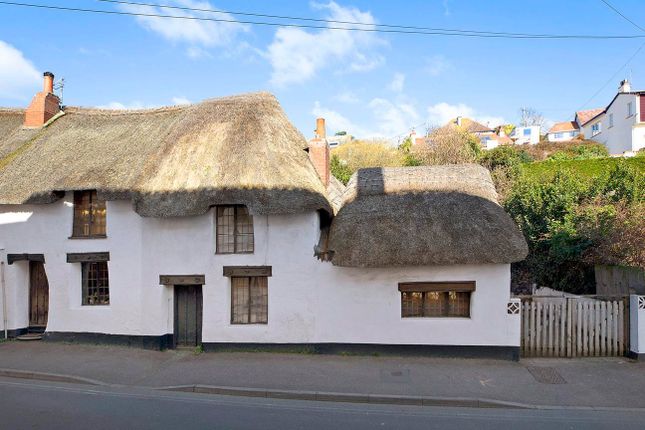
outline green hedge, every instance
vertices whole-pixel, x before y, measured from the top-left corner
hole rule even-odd
[[[593,179],[599,176],[606,174],[619,164],[624,163],[645,173],[645,157],[634,157],[625,159],[621,158],[602,158],[582,160],[549,160],[525,164],[522,166],[522,170],[527,176],[537,180],[550,181],[558,171],[566,170],[571,172],[582,180],[587,179]]]

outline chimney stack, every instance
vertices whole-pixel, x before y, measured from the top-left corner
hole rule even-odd
[[[621,93],[629,93],[631,90],[631,85],[629,81],[630,80],[625,79],[620,82],[620,84],[618,92]]]
[[[309,141],[308,148],[309,157],[315,169],[326,188],[328,186],[330,179],[330,158],[331,160],[329,144],[326,139],[325,120],[324,118],[317,118],[314,138]]]
[[[316,120],[316,124],[315,137],[324,139],[326,138],[326,134],[325,119],[323,118],[317,118]]]
[[[45,124],[60,111],[60,100],[53,92],[54,75],[50,72],[45,72],[44,74],[43,91],[36,94],[26,111],[25,114],[24,126],[34,128],[41,127]]]
[[[457,126],[461,126],[462,122],[462,118],[461,116],[457,116],[456,119],[456,124]]]

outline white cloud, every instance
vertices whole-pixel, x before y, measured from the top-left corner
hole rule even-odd
[[[354,93],[350,91],[346,91],[336,95],[334,98],[336,101],[347,104],[355,104],[360,102],[360,100],[358,96]]]
[[[440,55],[436,55],[426,59],[424,68],[425,72],[431,76],[437,76],[441,74],[450,69],[452,65],[444,56]]]
[[[429,124],[435,126],[441,126],[445,124],[450,120],[458,116],[471,118],[485,125],[489,125],[491,128],[501,124],[506,123],[503,117],[486,115],[482,114],[471,107],[462,103],[453,105],[443,102],[433,105],[432,105],[427,108]]]
[[[363,128],[354,123],[338,112],[327,108],[322,107],[319,101],[316,101],[312,110],[312,114],[316,117],[320,117],[325,118],[326,126],[331,133],[334,133],[340,131],[345,131],[350,134],[357,136],[362,136],[365,131]]]
[[[191,101],[184,97],[173,97],[171,100],[174,105],[184,105],[191,104]]]
[[[33,96],[38,89],[38,85],[42,82],[42,75],[36,69],[30,61],[25,58],[22,52],[10,45],[0,40],[0,98],[4,98],[16,100],[25,100]]]
[[[216,18],[233,22],[221,22],[197,20],[163,18],[148,16],[137,16],[136,20],[140,25],[148,30],[158,34],[169,41],[189,44],[187,55],[192,58],[204,57],[206,53],[204,47],[227,46],[233,42],[238,33],[249,31],[249,26],[236,22],[233,16],[227,13],[214,13],[181,10],[139,5],[122,5],[117,6],[122,10],[133,13],[152,14],[158,14],[176,16],[210,18]],[[186,0],[169,0],[163,4],[189,8],[219,10],[206,1]]]
[[[398,93],[402,92],[404,87],[405,81],[405,75],[402,73],[395,73],[393,79],[389,85],[389,89],[393,91]]]
[[[376,52],[376,48],[386,43],[374,33],[346,31],[325,29],[317,31],[306,31],[302,29],[282,27],[277,30],[274,37],[265,54],[273,69],[271,83],[277,86],[282,86],[293,83],[302,83],[314,77],[320,69],[335,67],[338,71],[341,67],[344,71],[361,72],[371,70],[383,63],[384,57]],[[343,7],[332,1],[326,4],[313,4],[313,8],[328,11],[327,19],[338,21],[347,21],[367,23],[363,26],[333,23],[333,27],[351,27],[372,28],[375,20],[371,14],[352,7]]]
[[[392,137],[407,131],[413,126],[418,123],[420,117],[415,108],[412,104],[404,102],[395,102],[381,98],[375,98],[368,105],[371,110],[376,126],[376,128],[373,134],[384,137]]]
[[[415,107],[411,103],[391,101],[383,98],[375,98],[367,104],[368,112],[370,117],[369,122],[371,126],[367,127],[351,120],[346,116],[335,110],[323,107],[317,100],[311,113],[316,116],[325,118],[329,130],[334,132],[339,131],[345,131],[359,138],[391,138],[407,131],[421,119]]]
[[[145,104],[139,101],[133,101],[128,103],[124,103],[115,101],[112,101],[107,104],[96,106],[100,109],[121,110],[133,110],[153,108],[160,107],[157,105]]]

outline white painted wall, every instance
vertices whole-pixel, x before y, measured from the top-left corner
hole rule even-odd
[[[529,144],[533,145],[539,143],[540,139],[540,126],[517,126],[513,131],[511,137],[515,140],[515,144]],[[528,130],[530,134],[525,136],[525,130]]]
[[[586,124],[582,128],[585,138],[597,141],[605,145],[611,155],[621,155],[626,152],[637,151],[645,146],[645,124],[639,122],[640,115],[639,96],[632,94],[620,94],[604,114],[600,116],[596,119]],[[598,122],[602,122],[601,132],[594,136],[592,133],[592,126]],[[628,115],[628,103],[631,102],[634,110],[634,115]],[[613,126],[610,126],[610,115],[613,115]]]
[[[640,354],[645,354],[645,309],[639,309],[638,302],[640,297],[644,296],[630,295],[630,349],[633,353]]]
[[[255,246],[254,254],[215,255],[215,221],[213,211],[201,216],[166,219],[143,218],[134,213],[128,201],[107,202],[107,239],[68,239],[72,229],[71,193],[66,199],[49,205],[27,206],[0,206],[0,218],[10,212],[27,211],[28,217],[20,221],[0,223],[0,236],[8,253],[44,253],[50,289],[50,301],[48,331],[90,332],[137,335],[162,335],[173,331],[173,287],[159,286],[159,275],[205,274],[206,283],[203,287],[203,342],[319,343],[334,342],[404,344],[478,345],[518,346],[520,341],[520,325],[518,316],[507,314],[506,307],[510,294],[510,264],[362,269],[337,267],[318,261],[313,255],[313,248],[318,239],[318,217],[316,213],[285,216],[254,216]],[[420,319],[401,319],[399,281],[457,281],[476,280],[476,289],[472,297],[471,318],[461,319],[428,318]],[[230,325],[230,280],[221,274],[225,265],[271,265],[274,273],[269,280],[268,325]],[[81,306],[81,284],[80,263],[66,263],[67,252],[102,252],[109,251],[110,306]],[[28,323],[28,262],[17,262],[7,268],[10,329],[26,327]]]
[[[579,135],[579,131],[577,130],[569,130],[571,131],[567,131],[555,133],[548,133],[547,136],[548,141],[553,142],[569,141]]]

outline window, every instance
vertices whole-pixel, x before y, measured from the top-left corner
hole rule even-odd
[[[72,237],[106,237],[106,206],[105,201],[98,199],[97,193],[94,189],[93,191],[74,191],[74,209],[73,230]]]
[[[256,276],[252,277],[231,277],[231,324],[267,324],[268,320],[268,278],[264,276]]]
[[[613,113],[612,113],[610,114],[609,115],[609,126],[610,128],[614,126],[614,122]]]
[[[426,317],[455,317],[470,318],[470,310],[471,294],[475,289],[475,282],[462,282],[450,283],[405,283],[399,284],[399,290],[401,294],[401,314],[402,318]]]
[[[592,136],[594,136],[600,133],[601,131],[601,123],[599,122],[597,123],[592,125]]]
[[[252,253],[254,248],[253,220],[245,206],[218,206],[217,211],[216,240],[216,253]]]
[[[628,108],[628,117],[634,115],[633,103],[632,102],[628,102],[627,106]]]
[[[558,138],[558,139],[563,137],[563,133],[557,132],[559,133],[554,133],[554,138]]]
[[[109,291],[108,270],[107,261],[97,261],[93,262],[82,262],[82,305],[109,305]]]
[[[531,129],[529,128],[525,128],[523,131],[523,135],[526,136],[531,136]]]

